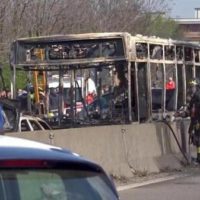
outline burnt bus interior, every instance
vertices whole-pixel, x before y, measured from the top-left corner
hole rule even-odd
[[[138,72],[138,78],[140,75],[140,71],[142,67],[144,72],[143,78],[146,79],[143,83],[146,86],[140,86],[140,82],[138,80],[138,100],[139,104],[145,100],[144,105],[146,104],[149,106],[145,107],[145,116],[149,116],[145,120],[156,120],[160,119],[169,114],[169,116],[182,107],[182,106],[187,105],[187,96],[190,90],[189,82],[195,77],[200,78],[200,73],[199,69],[200,63],[199,59],[200,53],[200,46],[197,44],[178,41],[168,40],[152,37],[135,36],[133,39],[134,56],[132,56],[134,62]],[[166,85],[169,79],[173,80],[175,84],[175,88],[168,89]],[[144,106],[139,106],[139,108],[144,108]],[[139,109],[139,112],[144,112],[144,111]],[[143,89],[143,92],[139,91]]]
[[[196,44],[170,40],[161,39],[153,37],[133,36],[127,33],[113,33],[111,34],[97,34],[89,35],[85,34],[81,35],[59,36],[20,39],[14,42],[11,47],[11,66],[13,74],[12,82],[13,88],[13,96],[16,97],[17,93],[15,86],[16,80],[16,70],[26,70],[29,74],[29,82],[35,83],[36,76],[32,75],[36,72],[45,76],[45,86],[43,85],[44,96],[38,98],[38,102],[31,101],[28,94],[26,110],[36,115],[39,115],[47,120],[52,126],[67,127],[71,127],[107,124],[121,124],[134,122],[138,122],[142,123],[157,120],[162,116],[173,113],[187,103],[187,93],[190,88],[188,84],[191,79],[195,77],[200,77],[200,47]],[[167,89],[166,84],[169,79],[173,79],[176,87]],[[57,81],[52,82],[54,75],[58,77]],[[52,102],[55,102],[52,108]],[[30,93],[29,89],[26,94]],[[40,109],[43,104],[42,111]]]
[[[27,110],[33,114],[38,114],[54,125],[69,127],[85,125],[91,125],[121,123],[128,123],[132,117],[130,109],[129,96],[130,86],[129,82],[130,66],[128,60],[126,39],[129,34],[119,34],[104,36],[95,34],[91,37],[85,36],[79,38],[75,35],[71,37],[65,36],[60,36],[32,39],[19,39],[12,44],[11,51],[11,66],[13,73],[13,86],[15,85],[16,79],[16,70],[26,70],[30,75],[31,82],[35,82],[33,74],[36,70],[40,74],[45,74],[45,86],[43,90],[45,97],[37,102],[37,107],[33,109],[33,106],[27,105]],[[17,96],[16,88],[13,88],[13,96]],[[58,75],[57,83],[52,79]],[[40,107],[41,102],[43,106],[41,112]],[[51,102],[55,102],[52,108]],[[53,112],[53,116],[48,114]],[[28,103],[32,103],[30,99]],[[39,83],[35,85],[39,86]]]

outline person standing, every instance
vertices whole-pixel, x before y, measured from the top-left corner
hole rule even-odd
[[[193,94],[191,94],[191,98],[189,102],[188,109],[188,111],[187,111],[191,119],[188,131],[189,135],[189,139],[190,138],[192,143],[196,146],[197,154],[196,160],[200,165],[200,80],[196,79],[195,79],[190,82],[190,86],[193,87]]]
[[[171,90],[175,89],[176,85],[175,86],[175,82],[174,82],[172,77],[169,77],[168,82],[166,84],[166,88],[167,90]]]
[[[168,82],[166,84],[166,110],[171,111],[175,110],[175,97],[176,91],[175,93],[176,86],[175,82],[172,77],[169,77]]]

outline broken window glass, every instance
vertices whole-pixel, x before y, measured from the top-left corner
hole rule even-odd
[[[37,41],[17,41],[18,47],[17,58],[15,62],[20,63],[32,63],[41,61],[52,62],[63,60],[76,59],[97,58],[105,57],[108,58],[119,57],[124,56],[124,49],[123,42],[121,38],[109,39],[100,39],[88,40],[72,41],[68,41],[62,40],[56,41],[56,37],[53,41],[46,41],[41,44]]]
[[[189,47],[185,47],[184,49],[185,57],[185,61],[193,61],[193,52],[192,48]]]
[[[165,59],[168,60],[174,60],[175,58],[175,50],[174,46],[167,46],[163,47],[165,48]]]
[[[196,66],[195,69],[195,77],[198,77],[199,79],[200,75],[200,66]]]
[[[198,49],[194,49],[195,62],[200,62],[200,50]]]
[[[181,46],[176,46],[176,58],[178,61],[183,59],[183,47]]]
[[[150,58],[152,59],[156,59],[160,60],[163,59],[163,50],[162,45],[158,45],[152,44],[150,46]]]
[[[136,43],[136,54],[138,59],[143,59],[147,58],[148,54],[148,48],[146,43]]]

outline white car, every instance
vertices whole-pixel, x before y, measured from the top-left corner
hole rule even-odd
[[[19,126],[18,130],[19,132],[32,131],[50,130],[51,130],[51,127],[43,120],[37,117],[26,115],[22,115],[21,117],[20,115],[19,122]]]
[[[29,115],[27,115],[20,113],[19,105],[18,101],[10,99],[0,99],[0,106],[1,122],[3,126],[4,127],[0,129],[0,132],[17,132],[30,131],[34,131],[51,130],[51,128],[46,121],[42,120],[41,118]]]

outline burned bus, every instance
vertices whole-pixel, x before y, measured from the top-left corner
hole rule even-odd
[[[16,70],[25,70],[31,74],[38,110],[40,110],[40,105],[44,105],[41,113],[46,117],[50,112],[50,96],[51,89],[48,82],[48,77],[56,74],[59,78],[54,100],[58,108],[58,114],[55,118],[59,125],[63,122],[71,127],[81,125],[118,124],[122,124],[136,122],[147,122],[160,119],[167,115],[171,115],[182,106],[186,104],[186,96],[189,80],[200,75],[200,46],[195,43],[152,37],[147,37],[139,35],[133,36],[128,33],[91,33],[85,34],[60,35],[18,39],[12,43],[11,50],[11,59],[10,61],[13,74],[12,83],[14,98],[16,95]],[[39,85],[39,80],[43,80],[42,87],[43,85],[44,98],[41,98],[38,91]],[[66,94],[64,87],[64,77],[68,77],[69,83],[69,87]],[[169,87],[168,80],[174,83]],[[42,78],[38,78],[38,74],[42,74]],[[83,80],[80,86],[79,80]]]
[[[139,109],[144,107],[146,104],[146,115],[147,119],[156,120],[171,114],[178,110],[183,106],[187,104],[187,92],[189,89],[189,83],[192,78],[200,77],[200,45],[196,43],[166,39],[137,35],[132,38],[132,55],[131,59],[134,64],[134,70],[137,71],[136,79],[138,103],[138,109],[139,113],[143,112]],[[168,87],[169,81],[173,82],[173,87]]]
[[[16,89],[14,88],[16,80],[16,70],[20,69],[28,71],[33,74],[37,71],[37,75],[42,74],[45,78],[43,89],[45,93],[45,97],[50,97],[50,88],[48,88],[48,80],[49,74],[55,73],[59,75],[59,86],[56,92],[57,98],[54,99],[58,106],[58,120],[67,119],[73,124],[80,124],[119,123],[127,121],[132,121],[131,102],[131,85],[129,84],[131,67],[129,58],[131,50],[127,48],[131,41],[131,35],[127,33],[98,33],[96,34],[61,35],[55,36],[43,37],[19,39],[13,42],[11,49],[11,66],[13,73],[13,95],[16,96]],[[64,94],[63,85],[63,76],[69,77],[71,84],[67,94]],[[36,75],[31,77],[33,77],[35,96],[38,96],[39,80]],[[50,98],[44,98],[46,111],[43,112],[48,114],[49,110]],[[81,101],[82,105],[82,110],[76,109],[77,101]],[[70,108],[67,113],[64,112],[63,105],[67,104]],[[84,80],[82,86],[78,82],[81,76]],[[67,95],[69,101],[65,103],[63,97]],[[36,104],[40,104],[40,98],[37,98]],[[79,100],[76,99],[79,95]]]

